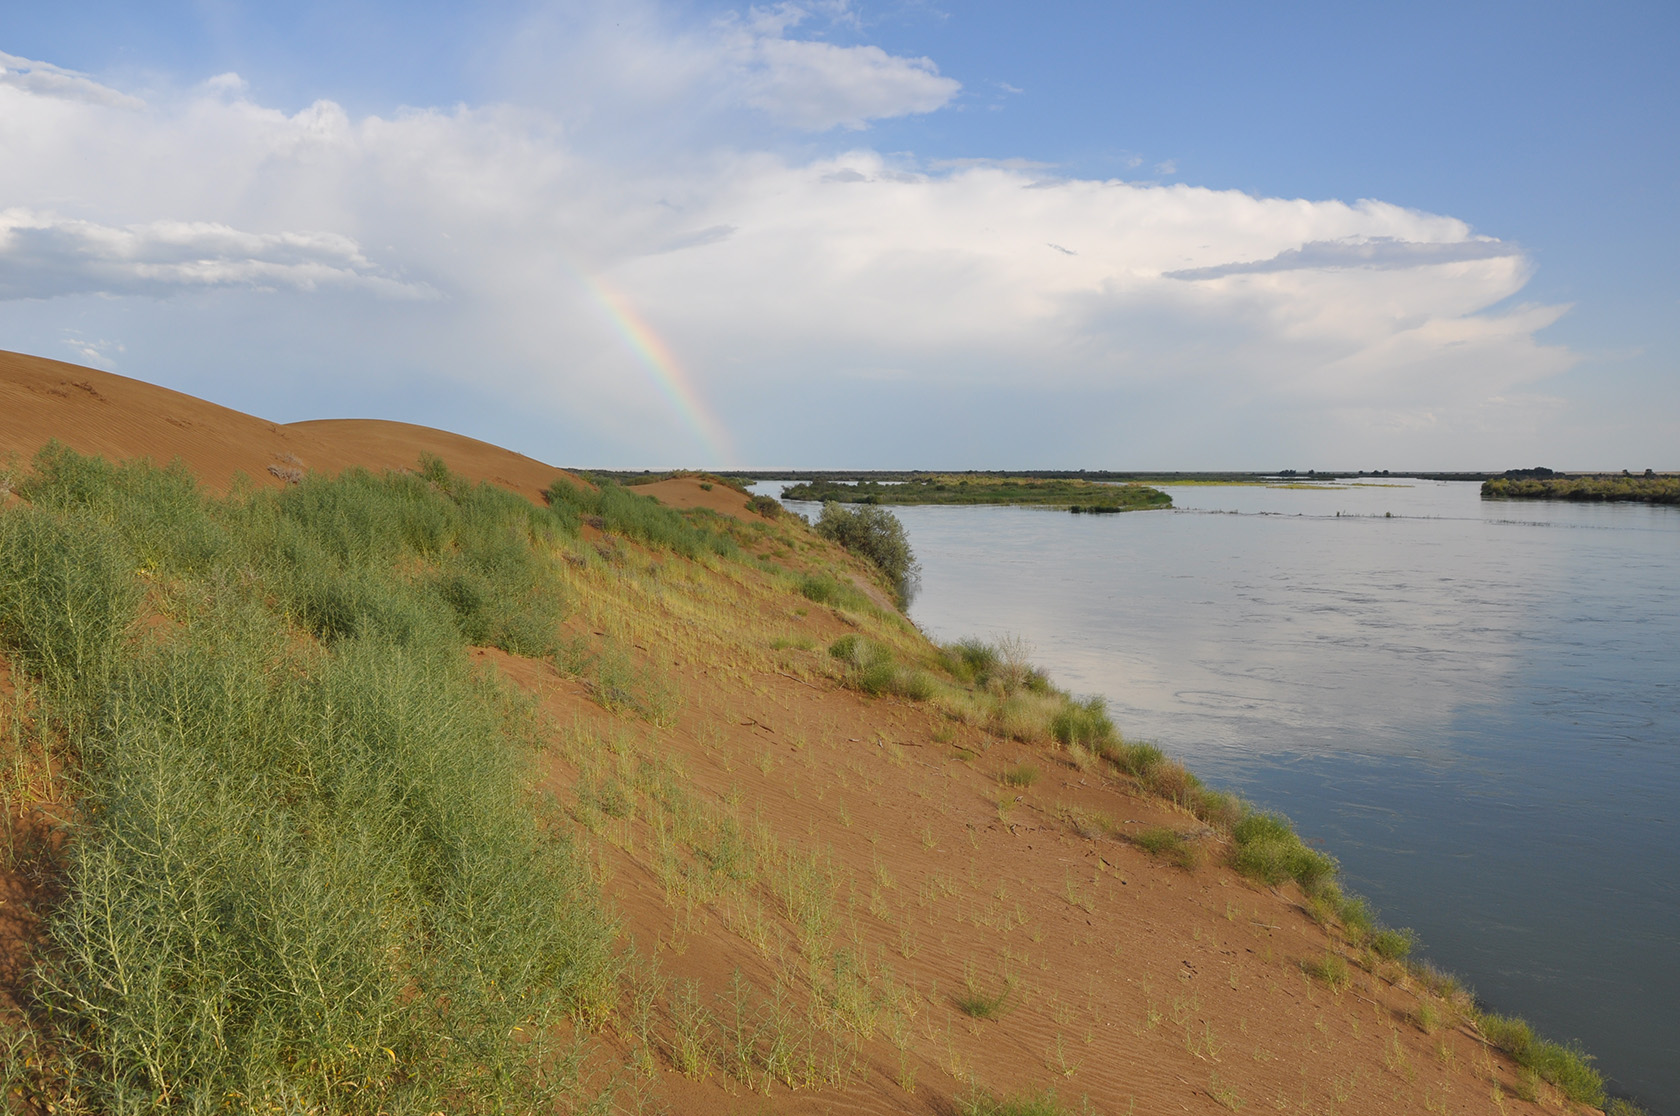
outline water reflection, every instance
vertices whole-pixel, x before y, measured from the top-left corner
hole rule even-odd
[[[1661,507],[1481,502],[1475,485],[1425,482],[1396,487],[1286,488],[1172,486],[1177,512],[1096,517],[1025,508],[898,508],[925,573],[911,616],[935,638],[1019,633],[1062,686],[1105,696],[1126,734],[1156,740],[1204,774],[1287,812],[1342,859],[1349,878],[1397,923],[1415,926],[1441,963],[1464,974],[1484,997],[1598,1053],[1604,1070],[1653,1102],[1680,1095],[1680,966],[1673,963],[1680,937],[1680,512]]]

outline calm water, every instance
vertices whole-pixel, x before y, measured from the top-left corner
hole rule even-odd
[[[1616,1085],[1664,1116],[1680,1115],[1680,540],[1680,512],[1668,508],[1481,502],[1476,484],[1406,482],[1406,486],[1300,490],[1247,487],[1171,487],[1177,510],[1097,517],[1026,508],[896,508],[924,568],[924,587],[910,614],[934,639],[1019,634],[1064,688],[1103,695],[1126,735],[1156,741],[1211,781],[1293,816],[1304,836],[1340,857],[1347,883],[1381,909],[1385,922],[1417,928],[1431,959],[1462,976],[1494,1009],[1526,1015],[1551,1038],[1580,1040]]]

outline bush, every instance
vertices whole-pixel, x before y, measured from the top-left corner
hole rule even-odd
[[[815,529],[820,535],[838,543],[847,550],[871,562],[885,574],[893,586],[901,607],[907,607],[919,586],[920,568],[915,560],[902,524],[891,512],[879,507],[867,506],[850,509],[830,501],[824,505]]]
[[[84,709],[103,693],[117,660],[123,635],[135,614],[140,595],[131,560],[116,531],[81,508],[59,515],[33,508],[18,508],[0,515],[0,639],[20,654],[24,668],[39,677],[78,709]]]
[[[984,687],[1000,665],[999,651],[994,645],[971,636],[942,649],[942,658],[948,671],[961,681],[972,683]]]
[[[1083,702],[1069,699],[1052,718],[1051,733],[1064,746],[1076,745],[1095,751],[1115,739],[1115,728],[1107,713],[1104,698],[1092,697]]]
[[[1233,867],[1242,874],[1273,886],[1293,878],[1308,896],[1317,895],[1334,882],[1337,866],[1332,856],[1305,847],[1286,818],[1274,813],[1250,812],[1231,829],[1235,847],[1232,858]]]
[[[1376,954],[1386,960],[1399,961],[1409,956],[1416,945],[1416,933],[1408,929],[1385,929],[1375,932],[1371,939],[1371,947]]]
[[[1118,739],[1100,746],[1097,752],[1108,762],[1118,770],[1141,780],[1147,780],[1162,765],[1166,762],[1164,753],[1156,745],[1145,743],[1127,743]]]

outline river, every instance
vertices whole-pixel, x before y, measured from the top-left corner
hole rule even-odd
[[[1397,480],[1303,487],[1168,485],[1176,510],[1089,517],[1027,507],[896,507],[924,573],[910,616],[934,639],[1020,635],[1061,687],[1104,697],[1125,736],[1155,741],[1209,781],[1292,817],[1305,838],[1340,858],[1345,885],[1369,898],[1389,924],[1417,929],[1427,958],[1462,977],[1492,1009],[1527,1016],[1548,1038],[1581,1042],[1616,1089],[1636,1096],[1655,1116],[1680,1116],[1680,515],[1680,508],[1480,500],[1477,484]]]

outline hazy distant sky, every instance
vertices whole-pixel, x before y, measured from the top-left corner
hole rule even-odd
[[[1680,6],[1673,3],[887,3],[826,0],[755,7],[692,3],[186,2],[0,3],[0,346],[108,368],[280,420],[367,415],[445,426],[563,464],[634,466],[1337,468],[1680,467]]]

